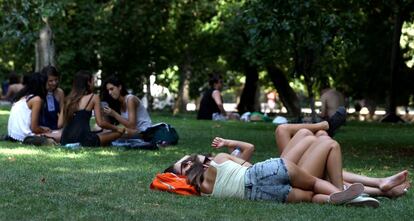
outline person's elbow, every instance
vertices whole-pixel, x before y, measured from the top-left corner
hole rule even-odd
[[[253,153],[255,150],[255,146],[253,144],[249,144],[246,148],[246,151],[250,152],[248,153]]]

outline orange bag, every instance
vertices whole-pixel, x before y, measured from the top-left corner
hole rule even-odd
[[[200,195],[193,186],[189,185],[186,180],[186,176],[177,175],[173,173],[158,173],[150,185],[150,189],[156,190],[165,191],[182,195]]]

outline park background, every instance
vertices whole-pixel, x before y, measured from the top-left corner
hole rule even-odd
[[[67,93],[70,89],[72,77],[78,70],[89,70],[97,74],[99,80],[113,74],[119,75],[134,93],[147,99],[149,109],[167,107],[175,114],[185,112],[188,104],[196,104],[202,91],[207,87],[209,75],[219,74],[225,77],[225,102],[234,103],[239,113],[261,111],[260,103],[264,101],[267,93],[277,91],[280,104],[289,115],[295,118],[300,117],[302,108],[309,108],[311,113],[315,113],[315,101],[319,98],[321,89],[327,86],[335,87],[347,96],[350,107],[362,99],[372,116],[378,108],[390,116],[386,120],[395,122],[396,107],[400,105],[407,114],[413,105],[414,86],[413,59],[414,49],[413,0],[389,1],[283,1],[234,1],[228,0],[206,1],[179,0],[139,1],[93,1],[1,0],[0,74],[5,80],[11,71],[24,75],[49,64],[55,65],[62,74],[61,86]]]
[[[24,75],[49,64],[55,65],[61,73],[61,86],[67,93],[70,89],[72,77],[79,69],[93,71],[101,80],[114,73],[123,79],[133,93],[146,98],[154,122],[168,122],[177,128],[180,138],[179,145],[156,151],[137,151],[101,148],[72,151],[59,148],[38,148],[5,142],[1,142],[0,155],[1,174],[0,185],[0,219],[10,220],[79,219],[94,220],[113,219],[198,220],[267,220],[278,219],[301,220],[345,220],[353,219],[376,220],[411,220],[413,213],[412,194],[396,200],[382,199],[380,209],[356,208],[302,204],[289,205],[233,200],[189,198],[149,191],[148,186],[153,176],[182,155],[195,152],[210,152],[209,143],[214,136],[245,140],[256,144],[255,162],[276,155],[273,133],[275,126],[269,123],[217,122],[196,121],[195,114],[186,112],[188,104],[196,103],[207,83],[210,74],[218,73],[225,77],[224,100],[234,104],[240,113],[258,111],[266,93],[277,91],[280,103],[287,111],[283,114],[294,119],[303,116],[303,107],[315,114],[315,103],[322,88],[329,85],[340,90],[348,97],[350,109],[356,100],[366,100],[372,113],[377,109],[385,111],[380,117],[367,117],[376,121],[398,121],[401,117],[408,123],[414,100],[413,74],[414,0],[391,1],[259,0],[243,1],[221,0],[165,0],[151,1],[99,0],[58,1],[0,0],[0,76],[6,79],[11,70]],[[413,125],[350,121],[338,131],[336,138],[343,147],[345,169],[371,176],[387,176],[404,169],[413,170]],[[0,113],[1,133],[6,133],[8,108],[4,107]],[[171,95],[173,100],[160,111],[152,104]]]

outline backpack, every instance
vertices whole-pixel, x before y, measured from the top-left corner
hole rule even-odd
[[[155,190],[164,191],[181,195],[201,195],[196,190],[194,186],[192,186],[187,183],[186,176],[178,175],[177,175],[173,173],[158,173],[150,185],[150,189]]]
[[[160,123],[147,128],[148,129],[143,132],[143,135],[144,141],[151,142],[155,144],[168,145],[175,145],[178,143],[179,137],[177,132],[174,127],[168,124],[164,123]]]

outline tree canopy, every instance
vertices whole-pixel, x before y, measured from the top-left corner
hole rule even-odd
[[[141,93],[143,86],[149,84],[149,75],[155,75],[158,83],[167,87],[176,93],[175,112],[183,111],[187,102],[198,97],[211,74],[221,74],[230,87],[237,84],[236,79],[245,79],[238,107],[240,112],[258,110],[258,89],[269,80],[279,93],[282,101],[292,115],[297,116],[300,105],[296,92],[288,82],[298,81],[305,85],[307,95],[311,101],[318,96],[320,88],[328,86],[338,87],[354,99],[369,99],[380,105],[392,104],[407,105],[414,91],[407,83],[413,80],[412,65],[408,66],[407,61],[412,59],[413,49],[408,42],[413,37],[402,31],[403,27],[412,29],[414,1],[409,0],[368,2],[359,0],[347,1],[287,0],[283,1],[257,0],[248,1],[216,0],[128,1],[124,0],[76,1],[27,0],[11,1],[1,0],[0,74],[5,78],[11,70],[24,73],[34,71],[36,57],[34,45],[39,38],[39,32],[46,22],[50,25],[53,35],[56,65],[61,72],[63,88],[68,88],[73,74],[82,69],[96,71],[101,70],[104,76],[118,74],[135,93]],[[401,34],[405,36],[404,44],[399,42]]]

